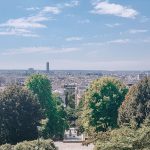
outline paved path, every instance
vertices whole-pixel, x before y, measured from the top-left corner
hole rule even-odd
[[[94,146],[92,145],[86,146],[82,146],[82,144],[80,143],[67,143],[59,142],[55,142],[55,144],[58,148],[58,150],[93,150]]]

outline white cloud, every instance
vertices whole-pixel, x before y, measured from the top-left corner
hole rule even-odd
[[[7,23],[0,24],[0,27],[5,27],[14,28],[21,29],[36,28],[43,28],[47,27],[45,25],[40,23],[41,22],[47,20],[47,19],[46,17],[38,16],[34,16],[25,18],[11,19],[6,22]]]
[[[41,9],[38,7],[30,7],[25,9],[28,11],[35,11]]]
[[[24,47],[26,48],[13,49],[7,50],[1,54],[4,55],[11,55],[26,54],[40,53],[44,54],[42,53],[47,53],[45,54],[49,53],[53,54],[58,53],[68,53],[78,51],[81,49],[72,47],[66,48],[57,48],[53,47],[55,48],[51,47]]]
[[[148,32],[148,30],[142,29],[133,29],[129,30],[130,35],[131,34],[144,33]]]
[[[79,5],[79,1],[77,0],[72,0],[72,1],[68,3],[64,3],[59,5],[59,4],[55,6],[46,6],[42,8],[36,7],[34,7],[26,8],[27,11],[35,11],[36,14],[35,15],[31,15],[27,17],[23,17],[14,19],[10,19],[3,23],[0,23],[0,35],[15,35],[19,36],[34,37],[38,37],[40,36],[32,32],[33,30],[31,29],[45,28],[47,27],[45,23],[45,21],[54,20],[56,19],[53,19],[53,15],[57,15],[61,13],[63,8],[70,7],[75,7]]]
[[[115,39],[117,40],[113,40],[106,42],[109,44],[125,44],[130,42],[130,40],[128,39]]]
[[[110,3],[107,1],[99,1],[95,3],[93,3],[94,7],[94,8],[91,12],[95,14],[105,14],[117,16],[125,18],[135,18],[138,14],[139,13],[135,10],[131,8],[125,6],[119,5],[121,4]]]
[[[15,35],[20,36],[33,37],[37,37],[39,36],[32,32],[32,29],[42,28],[46,28],[47,27],[44,23],[44,22],[49,20],[53,20],[52,16],[50,16],[51,14],[56,15],[60,13],[61,11],[60,9],[56,7],[51,7],[47,6],[43,8],[36,14],[28,17],[24,17],[15,19],[10,19],[4,23],[1,23],[0,26],[0,35]]]
[[[42,13],[48,13],[57,14],[61,13],[61,12],[60,8],[56,7],[54,7],[46,6],[46,8],[45,6],[41,12]]]
[[[67,37],[66,40],[67,41],[69,42],[74,41],[80,41],[84,38],[80,37]]]
[[[117,27],[121,25],[120,23],[115,23],[113,24],[105,24],[106,26],[112,28]]]
[[[83,46],[101,46],[106,44],[106,42],[86,42],[88,43],[83,43]]]
[[[103,46],[107,44],[126,44],[130,42],[133,42],[129,39],[116,39],[112,40],[103,42],[93,42],[85,43],[82,45],[87,46],[87,45],[90,46],[94,46],[92,45],[97,46]]]
[[[65,3],[64,6],[67,7],[75,7],[79,5],[79,1],[78,0],[74,0],[69,3]]]
[[[26,37],[40,37],[38,35],[33,33],[28,30],[24,29],[9,29],[6,31],[0,31],[0,35],[14,35]]]

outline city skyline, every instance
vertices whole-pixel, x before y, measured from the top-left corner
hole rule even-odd
[[[48,2],[40,0],[38,1],[33,0],[23,1],[16,0],[12,1],[5,1],[1,2],[0,9],[0,65],[0,69],[26,69],[30,68],[41,69],[45,69],[45,64],[48,60],[50,63],[50,68],[53,70],[129,70],[150,70],[150,59],[149,61],[150,51],[149,49],[150,45],[150,18],[149,9],[150,1],[148,0],[141,1],[133,0],[132,2],[129,0],[124,1],[118,0],[89,0],[85,1],[77,0],[67,0],[59,1],[53,0]]]

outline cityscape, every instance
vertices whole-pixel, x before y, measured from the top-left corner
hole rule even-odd
[[[150,150],[150,7],[150,0],[82,0],[52,0],[48,1],[38,0],[8,0],[2,1],[0,1],[0,150]]]
[[[59,94],[63,101],[63,102],[65,106],[65,91],[70,89],[75,95],[75,100],[77,105],[79,102],[82,96],[91,83],[95,80],[101,77],[110,77],[108,76],[114,77],[122,81],[125,85],[129,87],[135,84],[139,81],[143,79],[145,77],[149,77],[150,75],[150,71],[112,71],[84,70],[50,70],[50,66],[49,62],[46,62],[45,69],[41,70],[34,70],[34,68],[30,68],[27,70],[0,70],[0,89],[2,90],[7,86],[13,84],[18,84],[24,86],[24,83],[26,79],[30,76],[34,74],[42,74],[46,75],[50,79],[52,86],[52,92],[55,93]]]

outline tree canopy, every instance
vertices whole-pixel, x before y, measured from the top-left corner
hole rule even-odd
[[[105,77],[96,80],[92,83],[85,93],[82,100],[82,106],[83,106],[81,110],[82,112],[81,116],[79,116],[79,119],[81,123],[84,126],[85,130],[89,130],[91,129],[97,132],[100,131],[105,131],[109,129],[110,128],[115,128],[117,125],[118,109],[124,99],[127,92],[127,88],[118,80],[117,80],[114,78]]]
[[[145,120],[149,118],[150,120],[150,78],[146,78],[142,80],[139,83],[132,87],[131,88],[129,92],[126,96],[125,100],[122,104],[119,110],[119,118],[118,120],[120,125],[128,125],[132,127],[140,127],[140,126]]]
[[[39,104],[36,96],[34,95],[28,90],[16,85],[15,85],[7,87],[3,92],[0,93],[0,144],[9,143],[15,144],[16,143],[25,140],[31,140],[37,138],[37,126],[42,117],[42,115],[41,108]]]
[[[41,106],[45,113],[46,118],[48,118],[48,120],[47,124],[43,133],[44,133],[44,137],[49,138],[49,137],[53,138],[62,137],[65,129],[65,117],[63,107],[62,105],[58,103],[58,98],[57,96],[53,96],[52,93],[51,85],[50,81],[47,76],[38,74],[36,74],[29,77],[26,82],[26,87],[30,90],[35,94],[36,94],[39,100]]]

